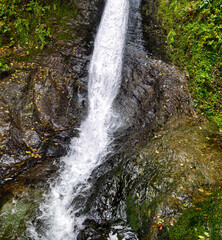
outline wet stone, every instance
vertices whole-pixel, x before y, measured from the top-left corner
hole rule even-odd
[[[46,49],[32,58],[24,64],[14,64],[14,71],[6,77],[2,76],[0,87],[0,166],[1,170],[0,175],[1,182],[4,182],[4,178],[9,175],[15,176],[21,172],[21,166],[28,158],[30,163],[24,164],[24,170],[28,165],[32,166],[36,163],[42,161],[47,157],[60,157],[66,154],[66,149],[69,143],[80,123],[86,114],[87,105],[87,101],[79,102],[78,92],[83,99],[87,99],[87,80],[88,66],[92,51],[94,35],[100,19],[104,4],[102,0],[95,0],[89,2],[75,1],[78,11],[77,19],[70,18],[67,23],[72,40],[60,40],[53,36],[53,51]],[[56,141],[57,136],[66,130],[66,135],[65,140],[57,145],[51,143]],[[6,172],[2,169],[5,165],[9,167]],[[58,32],[62,31],[58,25]],[[32,67],[27,68],[28,64]],[[10,161],[13,166],[10,167]],[[15,158],[11,157],[12,154]]]

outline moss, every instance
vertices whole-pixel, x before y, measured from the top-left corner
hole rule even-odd
[[[218,240],[222,238],[222,231],[221,233],[222,227],[222,190],[219,190],[203,202],[197,202],[194,207],[192,207],[184,211],[182,215],[174,226],[170,229],[169,234],[170,232],[170,238],[174,240],[178,240],[185,239],[183,240],[207,239]]]
[[[142,237],[143,236],[148,236],[150,228],[151,228],[154,215],[155,215],[158,204],[158,203],[157,199],[153,199],[151,202],[146,199],[144,200],[139,199],[140,197],[138,192],[136,197],[133,197],[129,195],[126,202],[127,206],[127,215],[128,221],[132,229],[136,232]]]
[[[42,193],[41,193],[37,191],[33,191],[31,192],[23,194],[22,193],[17,196],[12,197],[12,194],[8,195],[8,200],[3,205],[0,210],[0,239],[8,240],[13,239],[25,239],[24,236],[27,226],[27,221],[31,219],[30,218],[36,214],[36,210],[39,204],[42,199]],[[1,197],[0,200],[2,200]]]
[[[72,39],[72,35],[68,33],[60,32],[58,35],[59,40],[71,40]]]
[[[4,1],[0,0],[0,69],[0,73],[9,71],[12,66],[13,60],[19,61],[23,61],[39,52],[44,48],[53,44],[54,39],[58,38],[57,33],[62,32],[68,29],[67,23],[68,19],[76,19],[77,15],[77,7],[71,1],[65,0],[53,1],[47,0],[48,1],[38,0],[36,1],[32,0],[28,0],[24,2],[20,0],[6,0]],[[70,36],[67,36],[63,39],[70,39]]]
[[[28,204],[20,202],[16,203],[17,202],[8,202],[2,207],[1,212],[1,223],[2,225],[0,235],[0,239],[10,239],[11,236],[13,240],[13,238],[12,231],[13,233],[15,228],[16,230],[16,235],[21,235],[25,228],[26,222],[25,224],[24,219],[27,214],[30,207]],[[12,230],[13,228],[13,232]]]
[[[190,122],[185,123],[181,123],[170,122],[170,127],[167,132],[162,131],[147,143],[139,152],[134,161],[134,165],[139,166],[144,169],[139,171],[131,191],[127,199],[127,213],[128,221],[133,230],[138,233],[140,239],[168,239],[168,229],[171,229],[171,239],[184,239],[195,240],[192,234],[196,233],[195,228],[200,225],[197,237],[205,232],[211,234],[214,224],[216,229],[221,223],[221,217],[212,220],[216,213],[222,209],[218,206],[221,200],[221,194],[217,199],[214,197],[221,186],[221,135],[218,131],[218,127],[213,121],[208,124],[197,125]],[[212,230],[201,228],[206,225],[205,213],[209,213],[212,219],[209,218],[212,223],[211,225]],[[186,211],[191,213],[184,222],[177,219],[182,215],[186,215]],[[203,213],[200,214],[199,208],[203,209]],[[188,208],[195,205],[195,208]],[[182,231],[186,231],[183,236]],[[191,235],[187,234],[189,230]],[[161,225],[161,230],[158,225]],[[189,237],[185,238],[186,234]]]
[[[131,197],[128,197],[127,200],[127,214],[129,223],[133,230],[137,232],[142,226],[141,222],[139,220],[139,210],[136,206],[134,202]]]
[[[191,0],[153,0],[156,4],[154,14],[151,12],[151,17],[146,15],[145,13],[150,11],[150,1],[144,0],[143,8],[145,23],[145,34],[149,34],[146,30],[146,25],[150,25],[150,19],[154,18],[161,31],[160,32],[162,38],[167,52],[173,62],[186,72],[186,74],[189,80],[189,89],[193,97],[196,106],[199,111],[222,126],[222,114],[221,110],[222,102],[221,65],[222,59],[222,46],[221,42],[222,36],[221,26],[222,20],[221,14],[222,6],[220,1],[214,0],[208,0],[204,1],[200,0],[195,1]]]

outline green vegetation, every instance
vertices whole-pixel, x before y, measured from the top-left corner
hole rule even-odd
[[[174,227],[170,229],[170,239],[175,240],[190,240],[190,239],[194,240],[203,239],[218,240],[222,239],[222,200],[221,202],[222,196],[222,191],[219,190],[203,202],[199,202],[193,207],[184,211],[182,215],[174,226]]]
[[[197,240],[201,239],[208,240],[218,240],[222,239],[222,191],[221,189],[211,194],[209,191],[207,198],[198,199],[195,203],[194,206],[187,209],[182,213],[182,215],[173,226],[168,225],[166,228],[169,232],[169,236],[165,239],[176,240]],[[128,196],[127,201],[127,214],[129,223],[133,230],[138,233],[142,236],[149,236],[149,231],[152,224],[154,231],[157,231],[157,227],[163,225],[159,223],[165,222],[160,216],[155,217],[158,203],[159,199],[152,202],[145,200],[139,203],[138,200],[134,200]]]
[[[42,50],[47,45],[52,44],[52,36],[62,27],[65,31],[67,27],[66,25],[67,17],[71,17],[75,18],[77,14],[77,10],[74,4],[69,1],[63,0],[0,0],[0,70],[5,71],[9,70],[11,61],[19,57],[24,57],[36,51]]]
[[[161,25],[163,35],[166,35],[167,51],[173,62],[184,70],[190,81],[189,87],[195,103],[195,105],[201,112],[206,114],[209,118],[213,118],[222,127],[222,114],[221,110],[222,102],[222,83],[221,79],[222,61],[222,0],[158,0],[157,14],[154,16]]]
[[[134,199],[130,196],[127,197],[127,215],[129,223],[133,230],[138,233],[144,236],[145,235],[149,232],[151,225],[153,216],[155,215],[156,210],[158,202],[155,198],[151,203],[147,200],[140,200],[139,197],[140,199],[139,193],[137,193],[136,200]]]
[[[140,205],[136,204],[131,197],[128,197],[127,200],[127,210],[128,220],[130,225],[134,231],[138,232],[138,230],[140,230],[143,225],[143,224],[147,225],[148,218],[147,213],[147,204],[148,203],[144,202]]]
[[[0,240],[19,239],[28,239],[23,235],[26,231],[27,227],[27,223],[36,212],[38,208],[39,204],[42,200],[42,191],[37,191],[38,189],[26,189],[21,186],[16,186],[18,192],[15,192],[19,195],[13,197],[10,192],[4,192],[4,197],[3,204],[0,209]],[[18,189],[21,187],[23,189]],[[23,194],[25,190],[25,194]]]

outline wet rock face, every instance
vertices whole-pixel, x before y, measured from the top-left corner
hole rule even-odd
[[[178,118],[185,116],[192,116],[194,112],[193,109],[193,105],[187,89],[187,82],[184,75],[175,67],[160,60],[150,57],[150,53],[146,50],[143,36],[142,25],[142,17],[140,13],[141,7],[141,0],[131,1],[129,25],[124,59],[122,85],[114,106],[121,117],[125,129],[130,129],[131,135],[137,134],[143,132],[151,132],[166,124],[169,119],[173,116],[178,116]]]
[[[86,211],[90,220],[85,222],[88,234],[92,233],[95,225],[102,230],[98,231],[97,234],[110,232],[114,228],[121,240],[122,227],[131,226],[123,232],[136,232],[139,239],[145,239],[149,240],[166,238],[164,239],[169,239],[168,231],[175,223],[183,211],[199,201],[204,201],[221,186],[221,135],[214,124],[204,124],[200,125],[195,122],[178,120],[169,122],[166,128],[156,133],[156,135],[148,141],[140,142],[136,152],[133,155],[131,149],[123,154],[113,156],[113,158],[108,160],[100,169],[104,174],[99,176],[97,169],[93,174],[95,177],[91,194],[86,203]],[[115,228],[115,226],[121,226],[121,231]],[[108,169],[112,166],[112,170]]]
[[[161,59],[165,61],[170,61],[170,59],[167,53],[166,44],[167,39],[166,37],[167,35],[165,31],[162,27],[162,20],[158,15],[158,7],[159,3],[158,0],[146,1],[148,0],[142,0],[141,6],[142,12],[142,28],[145,41],[145,46],[151,55],[153,55],[159,59]]]
[[[52,49],[44,51],[38,56],[33,57],[32,61],[20,64],[15,67],[15,72],[1,80],[0,85],[0,176],[1,181],[9,179],[26,167],[43,160],[48,157],[60,157],[66,154],[68,145],[70,138],[78,134],[74,128],[78,127],[81,119],[86,115],[87,95],[87,70],[93,46],[93,40],[97,26],[99,22],[104,4],[102,0],[97,0],[93,1],[75,1],[79,13],[76,19],[71,19],[66,23],[69,28],[71,39],[66,39],[60,40],[54,36]]]
[[[138,126],[146,129],[149,124],[149,130],[151,131],[165,124],[172,116],[187,115],[192,115],[192,103],[187,90],[187,83],[184,77],[176,68],[165,63],[159,60],[150,59],[144,52],[139,52],[132,46],[127,46],[127,59],[124,68],[124,75],[122,87],[118,97],[119,111],[123,115],[123,119],[131,126]]]
[[[86,207],[85,212],[90,217],[85,223],[85,229],[79,234],[79,239],[95,239],[91,236],[103,236],[100,234],[108,233],[112,230],[121,240],[123,237],[122,233],[129,233],[130,237],[124,239],[136,239],[136,235],[132,232],[133,230],[138,233],[140,237],[147,235],[152,224],[157,207],[154,203],[157,195],[156,188],[152,189],[152,184],[154,184],[158,174],[159,180],[162,180],[161,172],[171,161],[171,150],[166,154],[165,159],[159,159],[162,165],[154,162],[150,156],[158,151],[154,145],[148,151],[151,155],[137,163],[137,155],[141,148],[141,144],[146,142],[161,128],[174,119],[175,122],[183,121],[180,119],[192,117],[193,112],[192,102],[187,90],[187,83],[184,76],[173,66],[162,61],[150,57],[144,46],[141,27],[140,1],[131,1],[129,27],[124,58],[122,85],[114,104],[114,109],[119,113],[123,128],[116,133],[116,143],[118,146],[115,150],[117,153],[113,156],[108,158],[105,163],[93,172],[91,181],[93,186],[90,193],[84,203]],[[148,195],[153,205],[150,211],[150,216],[145,217],[145,224],[141,216],[137,216],[137,212],[148,211],[144,201]],[[167,179],[166,188],[170,188],[170,184],[167,185],[172,179]]]

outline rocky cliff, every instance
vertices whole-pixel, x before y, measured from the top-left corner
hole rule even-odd
[[[195,113],[191,97],[188,92],[186,78],[176,67],[151,54],[143,36],[140,0],[131,0],[130,15],[122,76],[122,86],[113,106],[121,117],[121,126],[116,133],[113,145],[114,153],[107,157],[107,161],[92,173],[90,181],[93,185],[86,198],[78,198],[76,204],[85,205],[84,213],[89,215],[84,228],[77,239],[106,239],[111,231],[122,239],[137,239],[169,239],[169,231],[183,211],[201,199],[205,199],[220,187],[221,155],[221,135],[216,125],[202,123]],[[25,239],[24,232],[27,222],[35,218],[37,206],[41,200],[41,195],[47,188],[47,180],[56,176],[60,163],[59,158],[67,153],[70,140],[73,136],[78,136],[78,126],[87,114],[87,70],[93,48],[93,41],[102,12],[104,3],[99,1],[74,1],[80,10],[77,20],[71,19],[67,23],[72,39],[55,40],[54,49],[33,57],[32,61],[17,66],[16,71],[1,80],[0,117],[0,172],[2,181],[1,200],[1,218],[0,239],[11,239],[21,236]],[[7,216],[17,223],[12,227]],[[17,207],[17,211],[13,212],[13,209]]]

